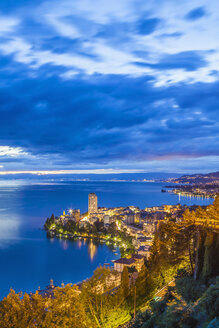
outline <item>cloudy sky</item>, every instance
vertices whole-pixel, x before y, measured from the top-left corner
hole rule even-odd
[[[75,170],[103,170],[111,172],[145,171],[180,172],[206,172],[219,170],[219,4],[217,0],[206,1],[186,0],[182,1],[168,0],[61,0],[1,0],[0,5],[0,171]]]

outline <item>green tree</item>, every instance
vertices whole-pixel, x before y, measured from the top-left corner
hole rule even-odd
[[[44,228],[47,230],[49,230],[51,227],[55,222],[55,217],[53,213],[50,218],[47,218],[46,223],[45,221]]]
[[[50,299],[47,305],[47,309],[45,315],[45,317],[43,321],[42,328],[66,328],[73,327],[77,328],[96,327],[92,322],[87,315],[86,310],[80,292],[76,286],[72,286],[69,284],[64,287],[55,289],[53,298]]]
[[[137,300],[139,304],[144,300],[150,298],[153,292],[155,287],[154,284],[152,277],[149,272],[148,268],[144,265],[143,265],[140,271],[136,280],[136,290]]]
[[[130,292],[129,283],[129,279],[128,268],[125,266],[121,275],[121,282],[120,289],[122,297],[126,299],[128,296]]]

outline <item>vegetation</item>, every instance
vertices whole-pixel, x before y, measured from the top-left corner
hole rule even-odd
[[[176,287],[170,287],[162,300],[156,301],[151,301],[149,307],[145,312],[138,315],[135,321],[126,327],[134,328],[150,328],[154,327],[159,328],[202,328],[219,327],[219,277],[213,281],[211,281],[211,285],[205,285],[202,280],[198,282],[190,277],[184,277],[176,280]]]

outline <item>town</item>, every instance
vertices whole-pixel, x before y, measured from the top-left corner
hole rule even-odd
[[[219,172],[212,172],[214,173],[204,174],[186,175],[181,177],[177,179],[170,178],[165,181],[172,184],[164,187],[161,191],[166,192],[167,191],[171,193],[177,194],[180,196],[192,197],[205,198],[210,198],[214,199],[219,192]]]
[[[148,260],[155,233],[161,223],[170,221],[179,222],[183,214],[186,209],[195,210],[197,206],[190,206],[178,204],[176,205],[167,205],[148,207],[144,209],[140,209],[134,206],[109,208],[103,207],[98,207],[98,196],[94,193],[88,194],[88,212],[81,214],[79,209],[70,209],[67,211],[63,211],[63,214],[57,217],[53,216],[45,222],[45,228],[50,235],[62,238],[96,238],[104,240],[108,244],[113,244],[120,248],[121,258],[114,260],[112,264],[106,263],[107,267],[110,268],[114,277],[113,282],[113,287],[120,284],[121,274],[126,266],[127,267],[131,278],[135,280],[143,265]]]

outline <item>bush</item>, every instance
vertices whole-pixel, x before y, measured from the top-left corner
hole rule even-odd
[[[156,316],[153,316],[145,322],[142,326],[141,328],[152,328],[156,327]]]
[[[163,313],[165,311],[166,307],[166,300],[157,301],[159,302],[153,300],[153,301],[150,302],[150,306],[153,313],[159,315]]]
[[[177,270],[175,277],[176,278],[188,277],[189,275],[188,271],[184,268],[181,268]]]
[[[200,302],[199,306],[204,309],[211,318],[218,316],[219,310],[219,283],[218,283],[213,286],[209,287],[208,289],[201,299]]]
[[[219,326],[219,319],[216,318],[212,320],[207,327],[208,328],[218,328]]]
[[[198,320],[192,316],[189,316],[187,317],[181,321],[181,326],[184,328],[193,328],[197,327],[198,324]]]
[[[145,322],[146,322],[151,318],[151,314],[150,311],[146,310],[145,312],[141,313],[140,313],[137,315],[135,320],[132,326],[130,327],[133,328],[142,328]]]
[[[181,295],[186,302],[190,303],[195,301],[201,297],[203,295],[207,288],[202,282],[203,281],[194,281],[192,277],[185,277],[177,280],[176,281],[176,287],[177,293]]]

